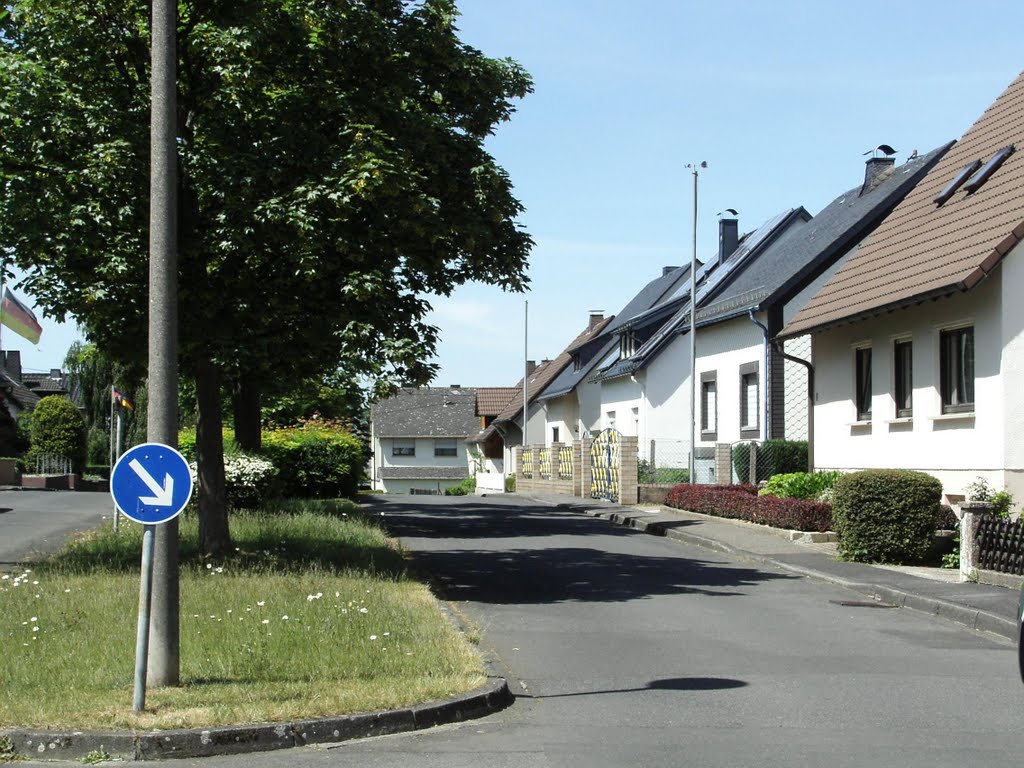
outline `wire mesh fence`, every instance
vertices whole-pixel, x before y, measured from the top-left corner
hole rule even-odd
[[[672,439],[652,439],[640,446],[638,462],[639,480],[641,484],[671,484],[689,482],[689,446],[688,441]]]
[[[808,470],[808,450],[806,441],[792,440],[769,440],[761,442],[747,441],[732,444],[730,451],[731,479],[732,483],[751,483],[756,484],[769,479],[775,475],[797,472],[804,472]]]
[[[771,436],[789,440],[804,441],[808,439],[810,424],[810,399],[808,390],[809,372],[807,367],[790,359],[783,359],[782,369],[783,373],[783,423],[781,432],[773,432]],[[787,340],[784,344],[784,351],[787,356],[810,362],[811,356],[811,337],[807,335]]]
[[[70,458],[63,455],[48,453],[43,453],[36,456],[36,474],[43,475],[50,475],[71,474],[72,470],[72,462]]]

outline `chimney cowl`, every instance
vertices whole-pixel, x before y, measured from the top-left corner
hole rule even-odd
[[[678,266],[663,266],[662,277],[666,276],[670,273],[681,268]]]

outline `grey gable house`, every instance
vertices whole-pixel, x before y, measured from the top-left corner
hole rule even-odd
[[[481,421],[477,413],[477,389],[452,386],[447,387],[403,388],[391,397],[377,402],[371,408],[371,440],[373,452],[371,463],[371,480],[373,489],[390,493],[439,492],[458,484],[470,475],[466,439],[480,431]]]
[[[798,311],[841,264],[947,152],[952,142],[897,166],[893,157],[873,157],[867,161],[863,182],[840,195],[812,218],[801,208],[789,216],[794,225],[774,227],[775,237],[761,239],[755,231],[728,258],[698,284],[696,318],[696,448],[698,457],[712,455],[714,444],[753,440],[778,439],[807,440],[809,433],[808,367],[784,356],[810,361],[810,343],[807,337],[788,339],[784,348],[774,343],[786,320]],[[666,381],[666,376],[688,376],[689,372],[659,361],[688,359],[689,306],[680,310],[625,366],[620,364],[598,375],[606,380],[627,375],[644,382],[644,393],[658,393],[675,387],[689,391],[686,380]],[[653,398],[645,405],[656,415],[659,404]],[[722,242],[728,240],[728,221],[723,220]],[[699,481],[717,479],[699,473]]]

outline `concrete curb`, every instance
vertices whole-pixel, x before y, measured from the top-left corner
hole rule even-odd
[[[963,625],[973,630],[994,634],[1016,642],[1018,631],[1016,623],[998,615],[979,609],[932,597],[921,596],[887,586],[853,581],[811,568],[789,564],[771,557],[755,553],[677,528],[666,527],[663,521],[654,520],[649,513],[637,511],[585,508],[579,504],[565,503],[557,506],[651,534],[664,537],[747,560],[766,564],[798,575],[833,584],[866,595],[878,601],[929,614]]]
[[[9,738],[12,752],[33,760],[79,760],[87,756],[106,755],[110,758],[131,761],[205,757],[275,750],[405,732],[483,717],[508,707],[515,700],[504,678],[490,677],[483,686],[471,692],[402,709],[272,724],[243,725],[137,733],[129,732],[0,730],[0,737]]]

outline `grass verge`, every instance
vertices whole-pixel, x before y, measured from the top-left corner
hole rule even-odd
[[[131,712],[142,527],[127,522],[117,534],[108,526],[72,542],[48,562],[0,579],[0,727],[159,729],[277,721],[385,709],[436,699],[471,689],[484,681],[482,662],[470,644],[451,625],[426,587],[407,576],[402,554],[375,521],[349,502],[288,503],[260,512],[231,516],[235,555],[218,562],[198,558],[198,521],[185,516],[181,524],[181,686],[148,690],[146,712]]]

